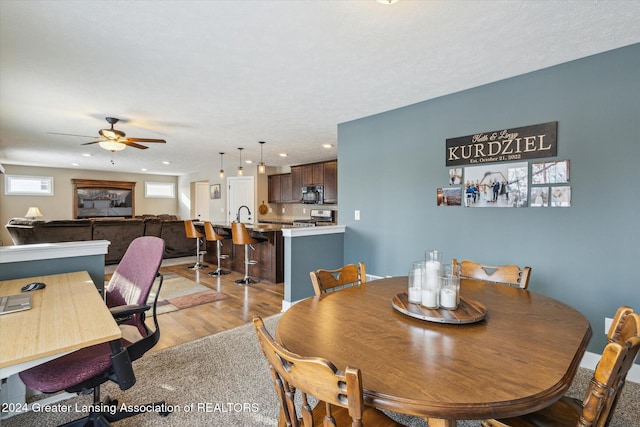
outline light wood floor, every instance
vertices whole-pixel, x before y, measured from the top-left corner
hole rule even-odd
[[[264,318],[281,312],[284,289],[284,284],[257,283],[249,286],[237,285],[234,281],[244,275],[235,272],[219,277],[212,277],[207,274],[215,269],[211,268],[193,271],[186,268],[194,263],[186,264],[162,267],[159,273],[168,273],[173,272],[224,294],[229,298],[176,311],[162,314],[158,316],[161,333],[159,342],[152,351],[157,351],[242,325],[250,322],[254,316],[258,315]],[[148,323],[152,325],[152,319],[148,317]],[[105,275],[107,280],[111,275]]]

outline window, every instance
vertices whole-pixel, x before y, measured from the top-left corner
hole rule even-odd
[[[14,175],[5,175],[5,195],[34,195],[53,196],[54,192],[53,183],[53,177],[26,176]]]
[[[175,183],[155,182],[145,182],[145,197],[150,198],[175,198]]]

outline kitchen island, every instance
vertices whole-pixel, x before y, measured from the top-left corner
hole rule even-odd
[[[335,225],[324,225],[312,227],[297,227],[287,224],[263,223],[245,224],[251,236],[259,240],[250,256],[259,263],[249,266],[249,275],[261,281],[271,283],[280,283],[284,281],[284,290],[283,311],[296,302],[313,295],[313,288],[308,273],[320,268],[333,269],[342,266],[344,262],[343,254],[345,226]],[[231,237],[231,223],[212,223],[218,234],[224,234],[222,253],[229,257],[220,261],[223,269],[244,273],[244,248],[240,245],[233,245]],[[206,262],[213,264],[217,263],[215,242],[207,242]]]
[[[252,238],[260,241],[254,245],[255,251],[250,251],[250,257],[258,263],[249,266],[249,275],[258,280],[271,283],[279,283],[284,281],[284,243],[282,229],[293,226],[284,224],[260,223],[244,223]],[[226,237],[222,242],[222,254],[229,256],[221,261],[221,268],[237,272],[244,273],[244,246],[232,244],[231,223],[212,223],[217,233]],[[216,242],[208,242],[206,244],[206,253],[203,259],[208,263],[217,264],[217,255]]]

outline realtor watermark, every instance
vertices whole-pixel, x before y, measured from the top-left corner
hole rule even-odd
[[[37,402],[31,404],[21,403],[2,403],[1,412],[6,412],[17,413],[30,411],[38,413],[77,413],[100,412],[114,415],[119,412],[145,413],[145,412],[168,413],[188,413],[192,412],[201,413],[254,413],[259,412],[261,406],[257,403],[243,402],[203,402],[191,403],[180,405],[172,405],[163,403],[159,403],[143,405],[112,404],[102,403],[93,405],[79,404],[66,404],[62,403],[50,404],[44,405]]]

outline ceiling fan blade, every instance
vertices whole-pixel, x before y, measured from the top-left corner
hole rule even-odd
[[[100,140],[96,140],[98,141],[94,141],[80,144],[81,145],[89,145],[101,142]]]
[[[117,141],[128,146],[140,149],[147,149],[148,147],[141,145],[131,141],[132,140],[129,139],[125,140]]]
[[[96,136],[79,135],[75,134],[60,133],[52,132],[47,132],[47,134],[59,135],[68,136],[81,137],[92,138],[96,138]]]
[[[127,137],[128,142],[129,141],[138,142],[157,143],[166,143],[166,141],[162,139],[141,138],[133,138]]]

